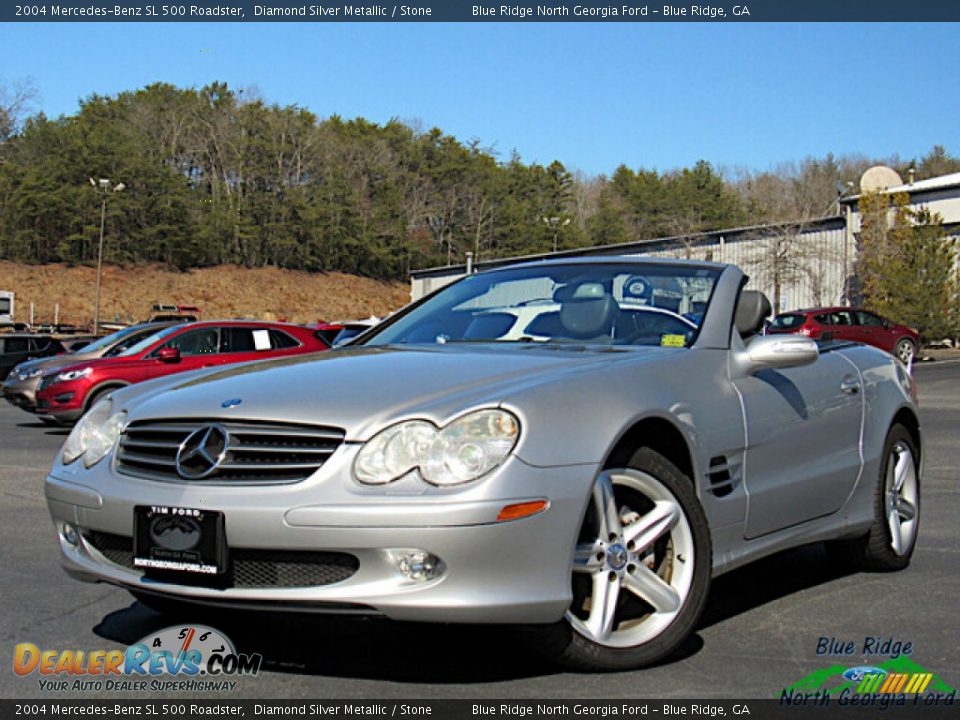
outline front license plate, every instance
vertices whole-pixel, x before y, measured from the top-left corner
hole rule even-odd
[[[159,506],[135,506],[134,565],[145,570],[183,572],[204,575],[219,575],[227,570],[227,558],[223,513],[199,509]]]

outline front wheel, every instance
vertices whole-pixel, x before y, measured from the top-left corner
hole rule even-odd
[[[566,666],[592,670],[619,670],[650,665],[672,654],[692,632],[706,600],[711,574],[711,549],[708,525],[691,482],[672,463],[654,451],[644,448],[635,453],[628,468],[603,471],[596,479],[572,560],[572,602],[563,621],[540,630],[540,649]]]

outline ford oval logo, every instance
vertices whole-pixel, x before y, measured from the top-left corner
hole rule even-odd
[[[238,406],[242,403],[242,398],[232,398],[234,399],[229,399],[222,402],[221,405],[222,408],[230,408]]]
[[[150,535],[155,545],[173,551],[184,551],[191,550],[199,544],[201,537],[200,524],[194,519],[189,517],[164,515],[154,519],[150,526]]]
[[[877,674],[886,675],[887,671],[878,667],[868,666],[858,666],[847,669],[843,674],[843,677],[848,680],[855,682],[859,682],[867,675]]]

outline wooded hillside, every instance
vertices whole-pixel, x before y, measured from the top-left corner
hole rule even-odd
[[[270,105],[218,82],[199,89],[158,84],[113,96],[92,96],[83,101],[75,115],[51,119],[41,115],[27,116],[29,92],[0,94],[0,259],[34,263],[95,261],[100,224],[100,197],[87,179],[107,178],[127,188],[107,197],[105,258],[117,263],[163,263],[180,269],[228,264],[346,272],[384,279],[402,279],[409,269],[461,260],[468,249],[482,259],[695,232],[731,226],[823,216],[835,210],[838,182],[854,181],[874,159],[830,156],[781,165],[768,171],[717,170],[704,160],[689,168],[662,171],[644,168],[644,158],[629,158],[608,177],[576,176],[558,160],[546,165],[524,163],[516,153],[501,158],[478,141],[464,142],[436,128],[424,131],[393,120],[383,125],[333,116],[322,120],[303,107]],[[938,146],[919,161],[882,160],[901,166],[916,165],[918,179],[960,169],[960,162]]]

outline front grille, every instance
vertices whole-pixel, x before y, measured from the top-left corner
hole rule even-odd
[[[54,372],[54,373],[42,376],[38,386],[38,392],[42,391],[46,389],[52,385],[58,373]]]
[[[357,557],[344,553],[238,549],[232,553],[230,580],[232,587],[310,587],[334,584],[352,576],[358,568]]]
[[[346,580],[356,572],[359,566],[357,558],[351,554],[335,552],[248,549],[234,549],[229,552],[230,564],[227,573],[222,577],[179,575],[176,580],[185,580],[184,584],[214,586],[220,588],[299,588],[329,585]],[[130,537],[88,530],[84,534],[85,540],[110,562],[124,568],[133,570],[133,541]]]
[[[135,421],[127,427],[119,441],[116,467],[119,472],[146,479],[185,482],[270,484],[298,482],[308,477],[323,465],[344,440],[344,431],[338,428],[269,422],[205,420]],[[184,477],[176,470],[177,451],[190,434],[209,425],[217,425],[226,431],[228,438],[224,459],[213,473],[197,481]]]

